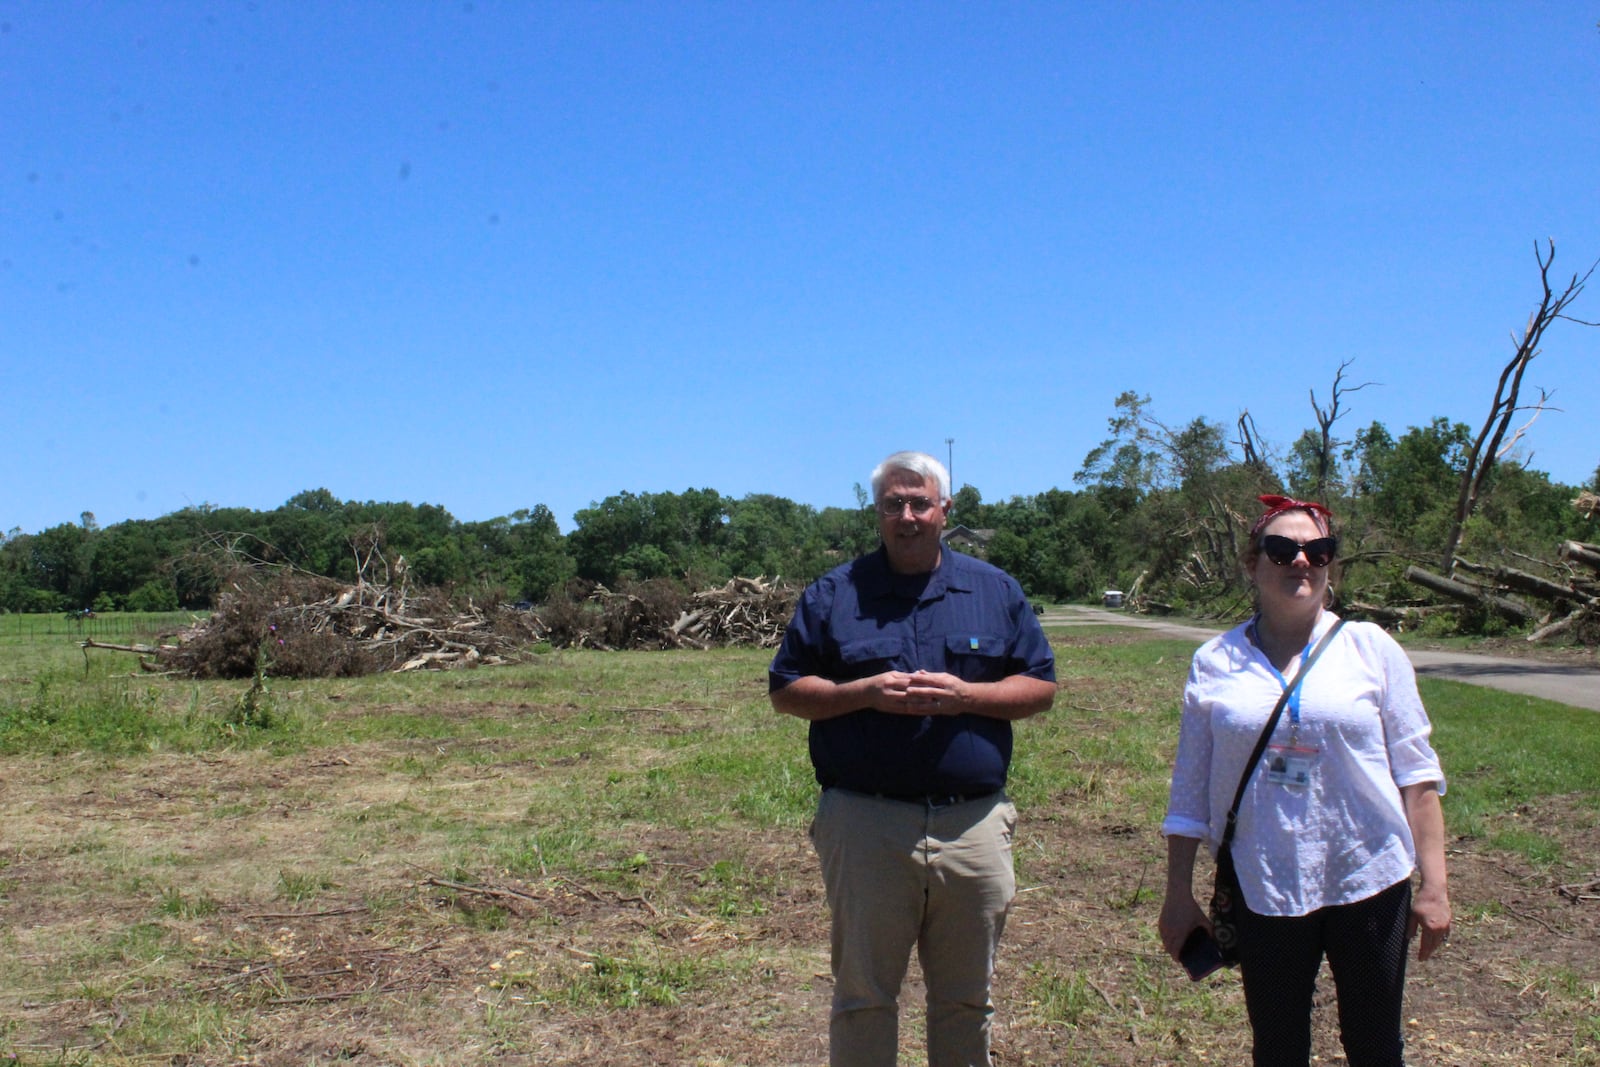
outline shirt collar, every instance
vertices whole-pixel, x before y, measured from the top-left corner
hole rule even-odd
[[[886,550],[881,546],[862,560],[870,565],[861,569],[857,584],[863,600],[891,597],[906,599],[910,594],[897,591],[913,584],[920,576],[898,576],[889,567]],[[954,554],[947,544],[942,547],[938,566],[926,578],[926,582],[917,596],[918,600],[936,599],[948,592],[969,592],[972,585],[962,576],[961,568],[951,565]]]

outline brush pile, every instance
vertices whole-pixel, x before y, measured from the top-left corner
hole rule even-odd
[[[537,609],[535,613],[551,646],[607,650],[630,649],[651,650],[737,646],[775,647],[781,638],[798,593],[793,587],[763,579],[735,578],[719,588],[686,595],[676,584],[660,579],[628,584],[615,592],[598,584],[570,583],[564,595]]]
[[[403,584],[398,588],[364,582],[351,586],[318,577],[285,570],[268,573],[241,571],[230,580],[213,613],[157,645],[110,645],[86,640],[84,648],[106,648],[139,654],[144,669],[202,678],[244,678],[259,674],[295,678],[360,676],[373,673],[490,665],[514,660],[541,637],[535,618],[496,604],[459,603],[434,591],[408,595]]]
[[[563,595],[533,610],[519,610],[496,600],[481,603],[432,590],[409,590],[402,570],[399,584],[361,579],[352,585],[291,570],[247,567],[231,575],[213,613],[156,645],[117,645],[85,640],[84,647],[136,653],[144,669],[204,679],[267,676],[297,678],[360,676],[375,673],[487,666],[521,660],[537,645],[555,648],[662,650],[740,645],[772,648],[780,640],[796,597],[792,588],[758,579],[734,579],[719,589],[689,594],[667,580],[646,581],[615,590],[573,582]]]

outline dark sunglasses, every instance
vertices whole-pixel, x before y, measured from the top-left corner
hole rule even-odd
[[[1267,535],[1262,538],[1261,550],[1275,566],[1288,566],[1302,551],[1311,566],[1318,568],[1327,567],[1335,557],[1338,547],[1338,539],[1332,536],[1319,538],[1303,543],[1278,535]]]

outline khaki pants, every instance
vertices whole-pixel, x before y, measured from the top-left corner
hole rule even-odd
[[[831,1067],[893,1067],[898,1048],[898,996],[913,946],[917,949],[927,989],[928,1067],[985,1067],[989,1064],[990,986],[997,947],[1016,888],[1011,854],[1016,811],[1004,793],[942,806],[887,799],[831,788],[823,793],[810,834],[821,863],[832,922],[832,967],[835,985],[830,1023]]]

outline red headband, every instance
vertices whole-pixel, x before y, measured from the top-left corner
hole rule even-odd
[[[1264,494],[1257,498],[1267,509],[1257,518],[1250,531],[1250,536],[1252,540],[1269,521],[1285,512],[1293,510],[1304,510],[1312,514],[1315,520],[1320,512],[1319,524],[1326,530],[1331,523],[1332,513],[1325,505],[1319,503],[1299,500],[1275,494]]]

